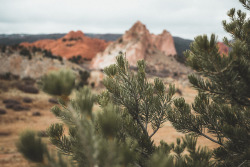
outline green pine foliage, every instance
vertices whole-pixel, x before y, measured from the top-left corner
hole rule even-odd
[[[151,154],[154,148],[152,144],[151,138],[166,121],[167,115],[166,115],[168,110],[171,110],[172,97],[175,92],[174,87],[170,85],[168,93],[166,93],[166,89],[162,81],[156,78],[153,84],[148,82],[146,78],[145,71],[146,66],[144,61],[138,61],[137,65],[138,69],[137,74],[132,73],[129,69],[128,63],[121,53],[121,55],[117,57],[117,64],[108,67],[104,69],[104,72],[107,76],[103,82],[115,104],[122,106],[133,120],[135,126],[140,134],[141,141],[138,141],[141,146],[147,150],[143,150],[145,154]],[[151,127],[153,131],[150,135],[147,129]]]
[[[245,167],[250,166],[250,79],[250,21],[246,14],[239,10],[232,9],[227,13],[230,18],[230,22],[223,21],[224,29],[233,37],[233,41],[229,42],[227,38],[224,38],[224,42],[231,50],[228,55],[222,55],[218,52],[217,41],[215,35],[211,35],[210,40],[206,35],[202,36],[198,36],[192,44],[189,51],[186,52],[187,62],[198,74],[189,76],[189,80],[193,87],[200,92],[192,105],[186,104],[183,98],[175,100],[175,106],[174,111],[168,113],[168,117],[176,129],[185,133],[194,132],[195,134],[203,136],[220,146],[212,152],[218,166],[238,166]],[[250,1],[240,0],[244,7],[249,10]]]
[[[162,141],[159,147],[155,145],[152,137],[167,120],[167,113],[171,111],[171,107],[173,100],[174,86],[170,86],[168,92],[162,81],[156,78],[153,83],[149,83],[146,78],[145,65],[145,61],[138,61],[138,73],[132,73],[129,69],[129,64],[121,53],[117,58],[117,63],[108,67],[104,70],[108,77],[103,81],[108,90],[97,96],[92,94],[89,88],[85,87],[77,91],[74,98],[65,103],[64,101],[59,101],[59,105],[54,106],[51,110],[62,122],[53,124],[47,130],[51,143],[57,147],[60,152],[69,157],[69,161],[77,166],[84,167],[104,166],[104,167],[135,166],[148,167],[155,166],[167,166],[180,167],[185,166],[190,167],[195,166],[211,166],[211,152],[204,148],[196,148],[197,137],[188,135],[181,139],[177,139],[177,144],[168,144]],[[98,102],[102,110],[93,112],[93,105]],[[48,166],[60,166],[59,162],[48,161]],[[28,142],[23,147],[27,146],[27,152],[32,153]],[[63,78],[63,74],[59,71],[55,76],[62,76],[57,78]],[[46,83],[50,82],[46,80],[50,77],[42,79]],[[154,131],[149,134],[149,127]],[[61,80],[61,82],[66,82],[66,80]],[[159,157],[163,158],[159,162]],[[62,96],[59,92],[57,95]],[[24,151],[20,150],[24,155]]]
[[[250,165],[250,83],[250,58],[249,54],[250,44],[249,26],[250,21],[243,12],[232,9],[228,14],[231,19],[230,23],[223,22],[225,30],[231,34],[234,40],[229,42],[225,37],[224,41],[231,49],[228,55],[222,55],[218,52],[217,41],[215,35],[207,36],[198,36],[192,44],[190,50],[186,52],[187,62],[198,74],[189,76],[190,82],[199,93],[191,105],[186,103],[184,98],[174,98],[175,88],[170,84],[168,90],[160,79],[155,79],[152,83],[147,80],[145,69],[146,65],[143,60],[137,62],[137,72],[132,72],[128,62],[122,52],[116,57],[116,63],[104,69],[106,76],[103,83],[107,89],[99,95],[94,95],[88,87],[77,90],[73,99],[63,99],[50,110],[63,122],[53,124],[49,127],[47,132],[53,145],[68,158],[69,163],[65,163],[58,158],[51,156],[42,142],[32,134],[21,136],[18,146],[19,150],[30,160],[44,164],[45,160],[47,166],[64,166],[61,164],[71,164],[71,166],[88,167],[119,167],[123,166],[130,167],[202,167],[246,167]],[[44,91],[50,94],[63,97],[68,97],[75,86],[75,77],[71,72],[59,71],[47,75],[42,78],[42,87]],[[152,138],[168,119],[177,130],[187,134],[182,138],[176,139],[176,143],[169,144],[163,141],[156,146]],[[205,147],[197,147],[197,136],[203,136],[220,146],[212,151]],[[240,0],[244,7],[249,10],[249,1]],[[94,105],[100,105],[99,111],[93,111]],[[49,159],[57,159],[60,161],[53,161]],[[50,155],[46,158],[42,155]]]
[[[23,153],[24,156],[28,159],[35,162],[40,162],[41,164],[44,160],[44,156],[43,158],[45,151],[46,153],[46,147],[44,143],[42,143],[41,138],[37,137],[35,133],[35,132],[28,130],[26,131],[25,131],[20,135],[20,139],[19,140],[16,144],[19,151],[19,152]]]
[[[43,91],[49,94],[56,96],[69,96],[71,92],[75,86],[75,75],[72,71],[68,70],[60,70],[59,72],[55,71],[53,71],[45,75],[41,78],[41,87]]]
[[[41,137],[38,136],[36,132],[30,130],[26,130],[21,134],[17,143],[16,142],[16,146],[19,152],[21,152],[24,156],[26,158],[30,161],[35,162],[40,167],[62,167],[75,166],[72,164],[70,165],[66,160],[65,162],[65,157],[64,157],[58,152],[56,157],[55,154],[53,151],[51,152],[48,150],[47,145],[43,142]]]
[[[48,130],[51,141],[60,151],[69,156],[76,162],[78,166],[88,167],[95,166],[130,166],[136,157],[136,152],[134,151],[137,145],[136,143],[129,139],[124,140],[122,144],[115,137],[119,131],[121,122],[123,121],[121,115],[116,112],[118,109],[111,105],[107,105],[103,111],[96,114],[92,112],[93,105],[96,98],[90,92],[89,88],[85,87],[77,93],[75,100],[71,100],[67,106],[61,104],[61,107],[56,107],[52,108],[52,112],[66,124],[52,124]],[[64,125],[66,125],[69,130],[68,136],[65,134]]]
[[[156,147],[153,142],[152,137],[167,120],[167,113],[172,111],[173,96],[175,92],[174,86],[170,85],[168,91],[162,81],[156,78],[153,83],[148,82],[146,77],[145,68],[146,66],[144,61],[138,61],[137,64],[138,70],[136,74],[131,72],[129,69],[129,64],[121,53],[117,58],[117,63],[104,69],[104,72],[107,76],[103,83],[108,90],[99,96],[99,103],[102,107],[109,103],[106,101],[112,101],[112,103],[117,105],[123,109],[123,113],[130,119],[130,123],[125,126],[120,128],[121,133],[124,129],[123,136],[119,139],[130,137],[138,143],[138,147],[136,151],[139,151],[138,165],[143,166],[171,166],[180,167],[185,166],[189,167],[196,166],[212,166],[211,158],[212,156],[211,152],[206,148],[196,148],[197,138],[192,135],[186,135],[185,138],[177,139],[177,144],[168,144],[162,141],[160,145]],[[153,130],[150,134],[148,130],[150,128]],[[160,156],[162,160],[158,160]],[[189,154],[184,153],[185,151]]]

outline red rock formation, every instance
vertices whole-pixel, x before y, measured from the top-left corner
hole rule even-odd
[[[165,30],[163,30],[163,32],[161,34],[157,35],[152,34],[153,42],[159,50],[163,52],[164,54],[169,55],[176,55],[176,50],[174,45],[174,41],[173,38],[169,32]]]
[[[224,43],[220,42],[217,43],[217,44],[219,51],[219,52],[221,55],[225,54],[223,55],[228,55],[229,51],[229,49]]]
[[[71,31],[62,38],[56,40],[46,39],[37,41],[33,43],[27,43],[27,42],[19,44],[25,47],[33,47],[33,46],[51,51],[53,55],[56,55],[61,56],[65,58],[71,58],[71,57],[79,55],[87,59],[92,59],[98,52],[102,52],[106,47],[109,44],[105,41],[100,39],[96,39],[85,36],[82,31]]]
[[[107,66],[115,62],[115,58],[118,54],[121,51],[126,53],[126,57],[131,65],[135,66],[137,61],[141,59],[145,59],[146,61],[157,55],[167,56],[176,54],[176,52],[173,39],[170,33],[164,30],[162,34],[158,35],[151,34],[148,30],[145,25],[138,21],[127,31],[125,33],[123,36],[113,43],[110,44],[102,53],[98,53],[96,57],[92,60],[91,67],[94,69],[102,69]]]

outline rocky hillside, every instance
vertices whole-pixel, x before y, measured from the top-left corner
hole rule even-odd
[[[37,41],[33,43],[29,43],[25,42],[20,44],[21,46],[28,47],[35,47],[43,49],[50,50],[51,51],[53,55],[61,56],[64,58],[70,58],[74,56],[80,56],[83,58],[88,59],[92,59],[98,52],[102,52],[106,47],[109,44],[105,41],[100,39],[92,38],[86,36],[80,31],[71,31],[63,37],[55,40],[51,39],[45,39]]]
[[[175,55],[176,51],[173,39],[170,33],[165,30],[159,35],[151,34],[144,24],[138,21],[127,31],[126,31],[124,35],[114,42],[109,45],[102,53],[98,53],[96,57],[92,61],[91,67],[94,69],[101,69],[115,62],[115,58],[120,51],[126,53],[126,57],[131,65],[135,66],[137,61],[141,59],[147,60],[152,58],[158,55],[166,56]]]
[[[77,65],[66,60],[61,60],[44,57],[42,54],[37,52],[31,59],[25,56],[21,55],[17,52],[12,52],[14,53],[0,53],[0,62],[4,62],[5,63],[1,63],[0,70],[0,75],[8,74],[12,74],[20,77],[21,78],[26,78],[26,77],[35,79],[39,78],[43,75],[52,70],[67,69],[73,69],[76,71],[84,70],[81,67]]]
[[[61,38],[67,34],[63,33],[61,34],[33,34],[35,35],[27,34],[9,34],[11,35],[4,34],[0,34],[0,45],[17,45],[23,42],[27,42],[31,43],[39,40],[46,39],[53,39],[55,40]],[[173,36],[175,47],[178,55],[182,57],[183,57],[183,51],[189,49],[189,46],[192,41],[192,40],[180,38],[180,37]],[[92,38],[96,38],[104,40],[108,42],[116,41],[119,38],[124,34],[104,34],[88,33],[84,33],[85,36]]]

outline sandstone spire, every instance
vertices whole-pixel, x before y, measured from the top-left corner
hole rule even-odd
[[[153,41],[153,42],[159,50],[163,52],[164,54],[169,55],[176,55],[176,50],[174,45],[174,41],[172,36],[168,31],[164,30],[163,31],[161,34],[157,35],[152,35]]]
[[[102,69],[107,66],[115,62],[115,58],[118,54],[121,51],[126,53],[126,57],[131,65],[135,66],[137,61],[141,59],[146,59],[144,60],[150,59],[156,55],[168,56],[169,55],[175,55],[176,52],[173,39],[170,33],[164,30],[162,34],[158,35],[151,34],[144,24],[138,21],[127,31],[126,31],[124,35],[116,41],[108,46],[102,53],[98,53],[96,57],[92,60],[91,67],[94,69]]]

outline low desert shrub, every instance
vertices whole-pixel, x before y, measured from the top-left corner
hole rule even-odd
[[[7,113],[6,110],[5,110],[1,108],[0,109],[0,115],[3,115]]]
[[[25,131],[20,135],[20,139],[16,144],[17,147],[20,152],[28,159],[35,162],[43,162],[44,160],[44,153],[46,149],[46,145],[43,143],[42,142],[41,138],[37,137],[35,133],[36,132],[30,131]]]
[[[79,64],[83,62],[83,59],[81,55],[76,55],[78,56],[74,56],[68,59],[70,61],[74,63]]]
[[[27,48],[22,48],[20,52],[20,55],[27,57],[30,59],[32,58],[32,56],[30,52]]]
[[[75,86],[75,75],[72,71],[68,70],[60,70],[59,72],[57,71],[53,71],[48,74],[44,75],[41,79],[41,87],[44,92],[49,93],[56,96],[69,96],[71,92]]]
[[[90,73],[87,71],[81,71],[80,69],[79,74],[79,79],[80,79],[78,84],[77,87],[77,88],[81,88],[85,85],[88,85],[88,78],[90,77]]]
[[[22,81],[26,84],[24,85],[34,85],[36,82],[36,80],[30,77],[25,77],[23,79],[22,77]]]
[[[2,102],[5,104],[16,104],[14,105],[20,104],[20,102],[16,100],[12,99],[4,99]]]
[[[41,116],[41,113],[37,111],[35,112],[34,113],[33,111],[32,116]]]
[[[17,75],[15,75],[9,72],[2,74],[0,74],[0,79],[5,80],[10,80],[8,81],[13,80],[18,80],[19,78],[19,76]]]
[[[58,100],[53,98],[50,98],[48,101],[53,104],[58,104]]]
[[[25,111],[30,110],[30,107],[21,105],[13,105],[12,109],[15,111]]]
[[[23,100],[24,103],[32,103],[33,100],[32,99],[28,97],[24,97]]]
[[[20,84],[19,86],[18,84],[18,89],[26,93],[37,94],[39,93],[39,89],[35,87],[32,85],[26,85]]]

